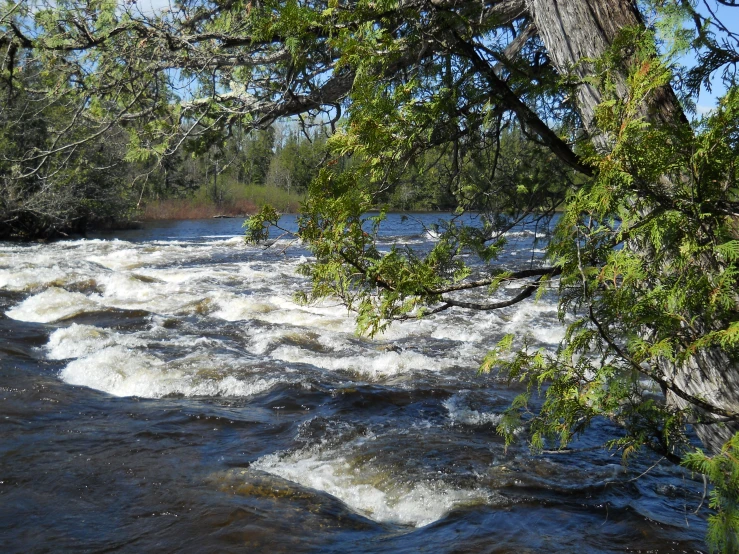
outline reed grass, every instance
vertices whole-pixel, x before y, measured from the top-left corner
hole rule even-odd
[[[285,213],[297,213],[305,196],[292,193],[288,194],[285,190],[275,187],[255,185],[232,184],[225,185],[221,192],[221,202],[216,202],[213,198],[212,190],[201,187],[191,197],[183,198],[152,199],[145,204],[138,218],[142,220],[189,219],[202,219],[220,216],[233,217],[247,216],[256,212],[265,204],[269,204],[279,211]]]

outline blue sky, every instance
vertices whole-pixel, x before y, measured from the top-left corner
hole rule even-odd
[[[709,17],[712,10],[721,22],[732,32],[739,34],[739,7],[727,7],[714,0],[697,0],[699,13]],[[696,100],[697,110],[699,114],[705,113],[715,106],[718,98],[726,91],[719,77],[714,78],[711,92],[704,90]],[[150,14],[169,6],[171,0],[137,0],[135,6],[144,14]],[[685,66],[690,67],[696,64],[694,56],[686,56],[681,61]]]
[[[703,16],[711,17],[711,10],[721,22],[730,32],[739,34],[739,7],[730,7],[720,4],[714,0],[698,0],[698,10]],[[712,90],[709,92],[703,88],[700,95],[696,100],[696,105],[698,114],[704,114],[711,109],[716,106],[718,98],[725,93],[725,88],[719,76],[714,76],[712,83]],[[690,67],[694,66],[696,62],[695,56],[685,56],[681,61],[685,66]],[[720,31],[714,28],[717,35]]]

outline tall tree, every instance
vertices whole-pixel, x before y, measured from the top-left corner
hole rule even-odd
[[[639,46],[644,26],[640,14],[631,2],[594,2],[587,0],[572,0],[565,2],[529,1],[529,12],[559,73],[566,74],[571,67],[580,82],[577,86],[577,108],[585,128],[599,152],[612,155],[616,138],[599,125],[596,112],[608,93],[611,101],[629,103],[640,120],[653,126],[677,130],[671,138],[674,142],[690,142],[679,131],[689,132],[683,111],[667,81],[647,81],[646,74],[659,63],[651,45]],[[729,350],[719,345],[701,349],[676,364],[666,356],[658,356],[651,360],[650,367],[639,369],[660,383],[670,404],[682,409],[689,408],[705,417],[706,423],[695,425],[699,435],[708,447],[716,451],[739,429],[739,366],[731,360]],[[630,188],[630,208],[643,220],[659,216],[659,211],[675,209],[681,186],[692,180],[689,175],[664,172]],[[691,326],[698,329],[690,343],[694,343],[713,326],[731,326],[736,319],[738,305],[730,306],[726,322],[707,321],[693,312]],[[670,264],[675,261],[655,255],[654,244],[639,245],[633,242],[629,246],[643,255],[643,265]],[[593,82],[596,60],[602,60],[609,55],[616,57],[608,68],[608,92]],[[700,217],[718,218],[698,231],[708,241],[722,238],[712,236],[722,225],[725,214],[702,210]],[[723,276],[732,271],[721,259],[702,252],[694,262],[700,266],[712,267]],[[645,72],[643,91],[635,90],[635,73]],[[631,31],[631,41],[614,52],[614,44]],[[654,340],[655,329],[645,329],[642,333]],[[597,323],[595,310],[590,317],[599,329],[605,322]],[[645,95],[634,102],[633,95],[641,91]],[[601,330],[602,338],[611,340],[606,330]],[[735,199],[732,192],[724,202]],[[731,232],[722,239],[731,239]]]
[[[126,140],[120,127],[109,127],[91,139],[88,135],[89,127],[70,128],[70,120],[80,116],[63,97],[49,101],[47,95],[37,92],[50,82],[42,66],[28,60],[12,73],[6,71],[0,78],[0,218],[0,239],[15,238],[42,238],[60,236],[73,232],[85,232],[87,224],[105,225],[124,218],[130,194],[125,186],[127,169],[123,161],[126,149]],[[56,150],[55,145],[61,140],[79,141],[68,149]],[[39,152],[45,152],[45,163],[40,164]]]

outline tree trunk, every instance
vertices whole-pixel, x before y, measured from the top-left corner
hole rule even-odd
[[[585,58],[596,59],[604,54],[622,28],[644,24],[630,0],[527,0],[528,9],[555,67],[562,73],[573,70],[578,77],[584,78],[592,74],[592,64],[581,62]],[[694,356],[680,367],[661,362],[658,369],[665,379],[690,396],[701,399],[725,412],[739,413],[739,367],[719,348],[712,348]],[[584,83],[577,90],[577,107],[585,127],[597,148],[607,153],[609,146],[606,136],[599,134],[594,122],[595,107],[603,100],[600,93],[592,84]],[[651,98],[650,107],[644,106],[644,116],[653,123],[662,123],[685,117],[673,92],[669,87],[663,87]],[[695,425],[696,432],[707,448],[715,453],[739,428],[739,421],[728,424]],[[706,413],[668,390],[667,404],[680,408],[690,407],[700,414]],[[616,84],[617,93],[623,96],[628,93],[623,76]]]

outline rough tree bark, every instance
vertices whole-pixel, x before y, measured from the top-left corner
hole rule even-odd
[[[630,0],[527,0],[528,11],[555,66],[561,72],[572,71],[583,79],[593,70],[591,64],[581,62],[585,58],[595,59],[604,54],[623,27],[643,24],[639,14]],[[690,358],[682,367],[662,361],[657,368],[664,379],[691,396],[704,400],[721,411],[733,414],[739,413],[739,366],[721,349],[713,348]],[[586,129],[597,148],[608,150],[607,140],[597,132],[594,122],[595,109],[602,99],[599,90],[590,84],[584,83],[577,88],[577,106]],[[652,100],[649,107],[644,106],[644,115],[655,124],[685,117],[670,87],[663,87]],[[707,448],[715,453],[739,428],[739,421],[695,426],[697,434]],[[668,404],[680,408],[689,407],[711,419],[722,420],[721,415],[709,414],[667,390],[666,395]],[[624,79],[616,84],[618,94],[625,95],[627,91]]]

